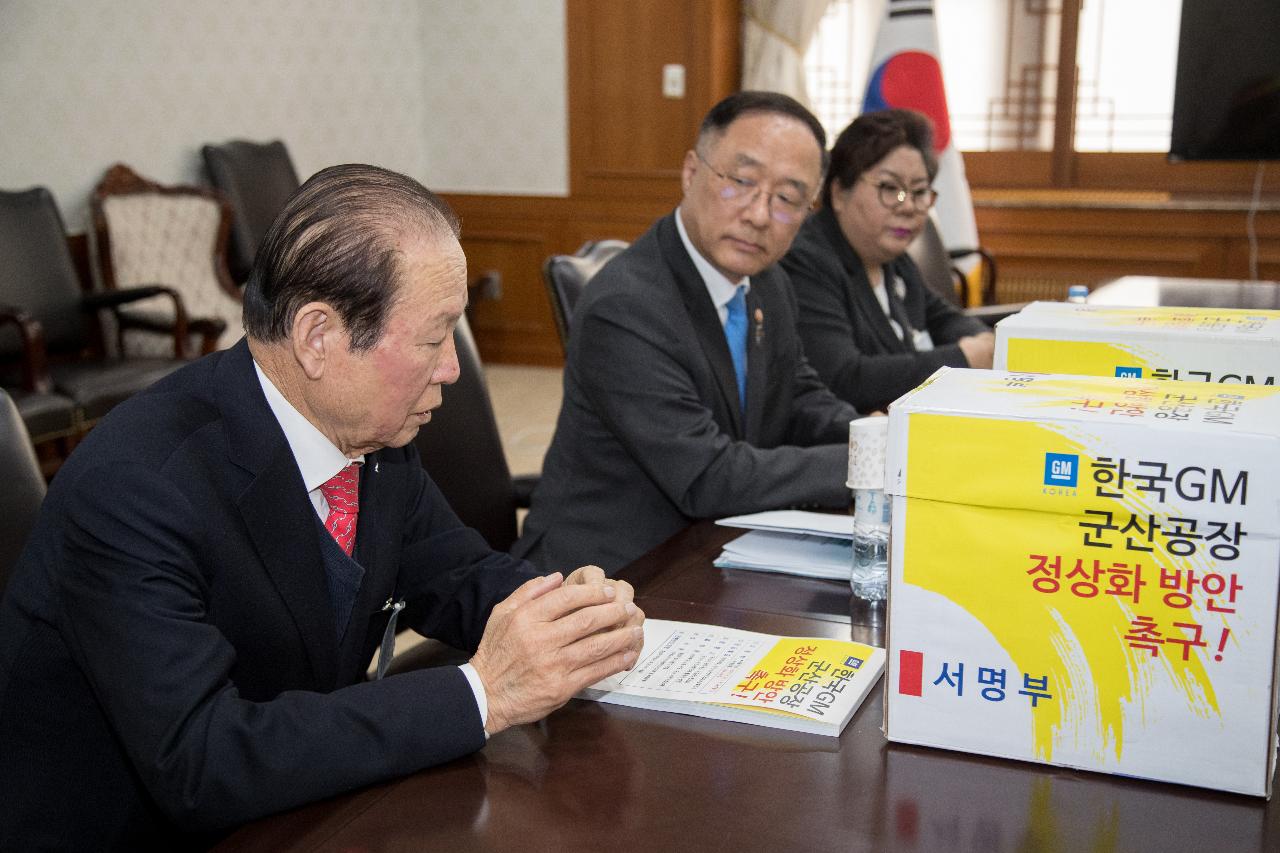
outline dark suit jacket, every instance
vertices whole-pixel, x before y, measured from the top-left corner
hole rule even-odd
[[[746,418],[741,415],[732,361],[717,312],[683,244],[672,215],[664,218],[593,278],[572,315],[561,413],[522,537],[512,551],[548,569],[567,569],[594,562],[612,573],[698,518],[716,517],[800,504],[848,505],[846,477],[848,421],[857,414],[827,391],[805,360],[795,330],[795,305],[784,274],[774,266],[751,278],[747,307],[749,320]]]
[[[361,588],[340,646],[320,553],[320,527],[289,446],[263,395],[245,342],[201,359],[117,408],[82,444],[58,474],[0,607],[0,829],[0,848],[169,848],[203,840],[244,821],[448,760],[480,748],[485,740],[472,692],[456,666],[364,682],[364,673],[388,619],[386,601],[405,599],[407,624],[456,646],[474,649],[492,606],[534,573],[530,566],[489,550],[478,534],[462,526],[423,470],[413,446],[371,453],[362,469],[360,517],[354,556],[365,569]]]
[[[941,366],[966,367],[968,363],[956,342],[962,337],[991,331],[981,321],[967,316],[927,287],[912,259],[904,254],[885,267],[891,313],[907,332],[903,341],[895,334],[871,287],[862,261],[845,238],[832,211],[824,207],[804,222],[792,247],[780,263],[788,271],[799,306],[799,329],[807,357],[831,390],[865,413],[881,409],[919,384]],[[916,351],[910,330],[928,330],[935,347],[932,351]],[[900,300],[891,284],[896,274],[906,285],[905,297]]]

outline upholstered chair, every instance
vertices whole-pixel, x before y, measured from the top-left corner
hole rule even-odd
[[[226,248],[231,219],[231,208],[219,194],[205,187],[163,186],[140,176],[121,163],[109,169],[92,194],[91,207],[100,273],[106,290],[161,284],[180,293],[188,315],[187,355],[195,355],[230,346],[243,336],[241,295],[226,266]],[[161,355],[166,342],[152,331],[173,329],[172,302],[160,296],[134,303],[120,312],[125,320],[119,339],[122,352],[132,355]]]

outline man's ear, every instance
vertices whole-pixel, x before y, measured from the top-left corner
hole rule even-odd
[[[308,379],[317,380],[323,376],[328,358],[343,345],[341,332],[342,324],[337,314],[331,306],[323,302],[311,302],[301,307],[294,316],[290,335],[292,351],[297,362]]]
[[[688,195],[694,174],[699,164],[698,157],[694,150],[689,150],[686,153],[682,167],[682,192]]]

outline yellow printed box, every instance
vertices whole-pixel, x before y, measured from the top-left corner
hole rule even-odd
[[[893,502],[885,722],[890,740],[1270,797],[1276,732],[1277,597],[1280,579],[1280,390],[1272,387],[944,369],[891,406],[886,485]]]
[[[1035,302],[996,325],[995,369],[1019,371],[1205,382],[1274,385],[1280,373],[1280,311],[1212,308],[1120,307],[1048,302]]]

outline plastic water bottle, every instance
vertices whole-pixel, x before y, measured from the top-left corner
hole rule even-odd
[[[1069,287],[1066,299],[1066,302],[1071,303],[1082,304],[1086,303],[1089,293],[1089,288],[1085,285],[1076,284]]]
[[[863,488],[854,490],[854,522],[853,563],[851,577],[851,589],[858,598],[871,602],[882,601],[886,596],[888,581],[888,547],[891,518],[890,506],[883,489]]]

